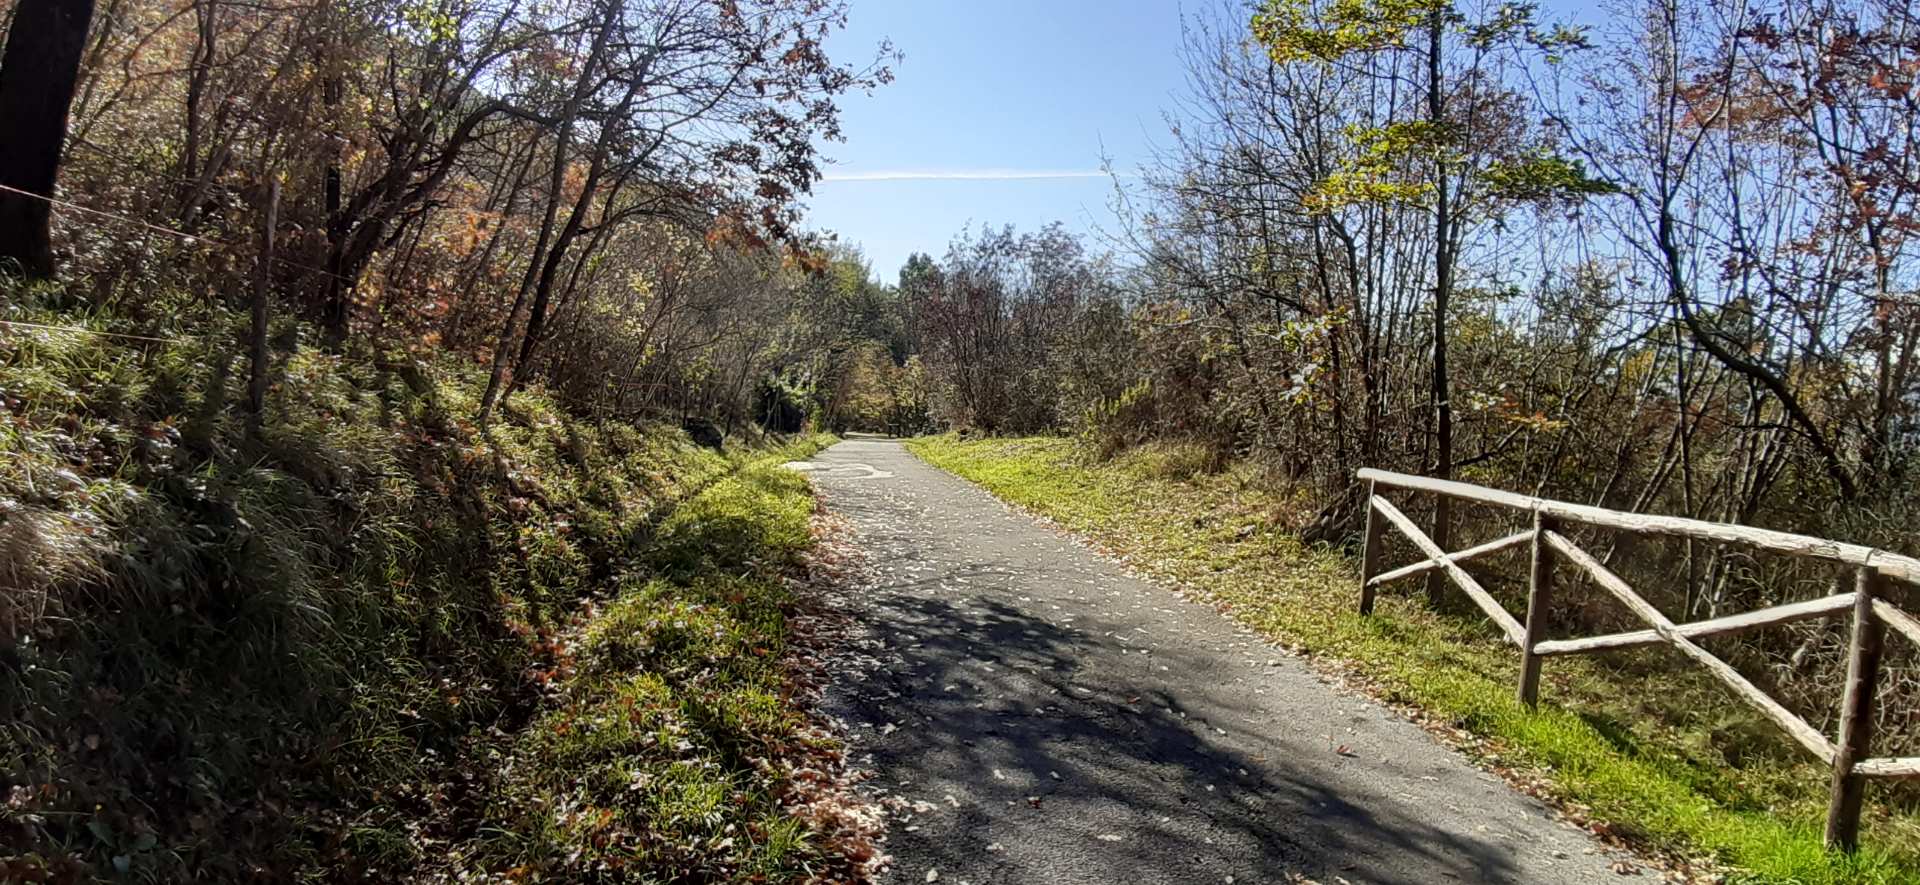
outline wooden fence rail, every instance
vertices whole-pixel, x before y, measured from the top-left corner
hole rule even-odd
[[[1860,816],[1866,778],[1920,778],[1920,758],[1869,758],[1882,647],[1888,629],[1920,644],[1920,621],[1885,599],[1889,579],[1920,585],[1920,560],[1867,547],[1796,534],[1723,523],[1617,511],[1507,492],[1485,487],[1368,468],[1357,474],[1370,485],[1362,564],[1360,612],[1371,614],[1379,587],[1396,580],[1440,570],[1484,612],[1523,656],[1517,697],[1529,707],[1537,703],[1542,662],[1546,657],[1666,644],[1709,672],[1833,771],[1826,835],[1828,846],[1851,851],[1857,847]],[[1560,530],[1570,524],[1747,546],[1851,567],[1855,589],[1821,598],[1688,623],[1675,623]],[[1694,640],[1842,613],[1852,612],[1847,674],[1838,733],[1833,741]],[[1444,551],[1415,522],[1379,493],[1383,487],[1431,493],[1530,513],[1531,529],[1457,551]],[[1561,560],[1576,567],[1647,625],[1647,629],[1551,641],[1543,636],[1552,601],[1554,568]],[[1531,549],[1527,610],[1523,620],[1510,613],[1460,564],[1523,544]],[[1381,567],[1385,529],[1390,525],[1412,542],[1426,559],[1384,572]]]

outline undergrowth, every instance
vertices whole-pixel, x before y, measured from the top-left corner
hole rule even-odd
[[[552,702],[502,753],[504,775],[489,801],[490,829],[455,849],[459,869],[503,870],[515,881],[855,881],[873,853],[856,813],[821,799],[841,761],[841,745],[792,704],[787,619],[798,604],[787,577],[811,541],[812,492],[805,478],[778,465],[819,447],[811,442],[753,463],[682,505],[663,525],[647,553],[645,572],[624,580],[612,601],[589,616],[555,661]]]
[[[1482,621],[1435,614],[1404,596],[1385,595],[1370,619],[1355,614],[1357,563],[1345,553],[1306,545],[1275,527],[1274,515],[1294,505],[1247,471],[1200,469],[1178,453],[1151,446],[1097,462],[1074,440],[1053,438],[963,440],[949,435],[909,441],[915,454],[1101,543],[1144,572],[1192,588],[1270,637],[1342,666],[1389,697],[1488,740],[1493,763],[1544,781],[1544,790],[1631,842],[1693,856],[1708,854],[1735,868],[1733,879],[1751,882],[1892,885],[1920,879],[1920,821],[1879,807],[1867,816],[1862,850],[1853,856],[1826,852],[1821,843],[1827,770],[1795,756],[1782,737],[1779,753],[1729,756],[1719,750],[1721,734],[1757,728],[1756,719],[1693,668],[1646,666],[1645,657],[1548,661],[1539,710],[1530,713],[1513,698],[1519,659]]]
[[[332,354],[300,343],[311,331],[292,322],[277,325],[267,414],[257,437],[244,428],[243,317],[200,302],[148,314],[194,318],[142,323],[54,307],[59,293],[10,291],[8,320],[139,337],[0,327],[0,754],[8,792],[0,813],[0,881],[155,881],[391,877],[445,862],[419,834],[421,816],[479,795],[474,736],[521,733],[548,701],[540,686],[585,606],[620,587],[623,618],[681,611],[757,587],[739,559],[713,563],[714,577],[676,570],[649,578],[667,543],[728,498],[735,469],[765,456],[764,444],[732,443],[722,452],[694,445],[678,428],[577,420],[534,387],[519,393],[487,432],[469,424],[484,378],[465,363],[426,365],[401,356]],[[781,557],[793,551],[791,483],[768,533],[740,542]],[[738,718],[749,735],[777,712],[744,690],[737,705],[710,715]],[[606,676],[672,698],[668,674]],[[807,438],[787,456],[822,444]]]

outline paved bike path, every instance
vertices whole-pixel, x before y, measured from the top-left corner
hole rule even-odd
[[[854,752],[878,773],[872,786],[904,800],[889,833],[893,882],[992,883],[1568,883],[1623,881],[1591,839],[1376,703],[1330,685],[1303,664],[1208,608],[1138,578],[1051,526],[1009,509],[978,487],[919,461],[894,440],[851,439],[805,463],[830,510],[848,519],[871,568],[858,593],[869,634],[830,698],[830,707],[853,727]]]

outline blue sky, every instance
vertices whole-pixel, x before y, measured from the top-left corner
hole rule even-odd
[[[824,146],[831,163],[809,202],[809,227],[832,232],[866,252],[874,277],[891,282],[909,253],[922,250],[939,258],[962,228],[1009,224],[1028,231],[1057,220],[1084,234],[1112,226],[1113,181],[1097,174],[1104,153],[1123,176],[1150,160],[1154,143],[1167,143],[1165,114],[1186,92],[1186,71],[1180,55],[1182,14],[1222,15],[1223,24],[1251,12],[1232,0],[854,0],[848,28],[831,38],[829,51],[851,64],[871,58],[877,43],[889,38],[906,58],[893,66],[898,79],[868,95],[847,95],[842,102],[845,141]],[[1541,5],[1545,19],[1598,25],[1607,15],[1587,0],[1546,0]]]
[[[829,49],[850,62],[870,56],[876,43],[890,38],[906,58],[893,66],[898,79],[868,95],[847,96],[842,103],[846,141],[825,146],[832,163],[810,201],[809,224],[863,248],[878,279],[891,281],[911,251],[939,254],[965,226],[1009,224],[1028,231],[1057,219],[1080,231],[1110,222],[1111,181],[1098,175],[1103,151],[1123,173],[1147,160],[1153,141],[1165,141],[1162,112],[1182,89],[1180,6],[1165,0],[854,0],[849,27],[834,38]]]

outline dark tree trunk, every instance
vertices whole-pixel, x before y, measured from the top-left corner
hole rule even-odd
[[[341,168],[341,136],[335,129],[339,124],[339,109],[344,97],[344,79],[338,68],[338,54],[331,42],[322,43],[318,63],[323,70],[322,99],[330,129],[324,134],[326,159],[323,176],[323,211],[328,220],[327,233],[329,238],[328,269],[330,274],[322,324],[332,345],[338,348],[345,340],[350,329],[353,281],[357,281],[364,259],[349,265],[350,258],[344,254],[343,241],[352,229],[342,223],[343,182]]]
[[[0,263],[15,263],[28,275],[49,276],[53,271],[50,225],[51,205],[40,197],[52,197],[81,59],[94,8],[93,0],[20,0],[0,63],[0,185],[38,196],[0,190]]]
[[[554,163],[547,196],[548,202],[529,265],[507,315],[504,327],[493,354],[488,383],[482,394],[477,421],[483,428],[487,426],[496,401],[501,395],[514,351],[512,346],[526,296],[540,274],[552,237],[563,192],[564,178],[575,122],[592,89],[592,78],[604,59],[613,24],[623,8],[621,1],[608,4],[573,92],[556,121],[558,129],[553,158]],[[604,146],[598,153],[604,155]]]
[[[1453,422],[1448,371],[1448,315],[1454,269],[1453,230],[1449,186],[1449,170],[1444,160],[1435,160],[1435,281],[1432,323],[1433,345],[1430,398],[1434,412],[1434,459],[1430,474],[1439,479],[1453,478]],[[1430,14],[1427,81],[1429,119],[1436,124],[1445,124],[1442,45],[1445,23],[1443,7],[1437,4]],[[1444,495],[1437,495],[1430,538],[1443,550],[1450,549],[1450,499]],[[1444,598],[1447,579],[1438,568],[1426,576],[1426,591],[1431,603],[1438,607]]]
[[[190,221],[197,205],[198,189],[195,184],[200,175],[199,160],[202,148],[203,105],[216,56],[217,42],[217,8],[211,1],[194,5],[197,40],[192,58],[185,102],[184,145],[180,159],[181,217]]]
[[[549,308],[558,274],[565,257],[583,230],[587,216],[605,171],[614,137],[620,129],[610,122],[604,123],[581,191],[551,249],[540,272],[526,331],[513,366],[516,374],[511,379],[508,392],[514,392],[525,379],[523,373],[532,370],[531,361],[545,331]],[[622,188],[633,170],[630,166],[626,173],[617,177],[608,195],[600,229],[595,232],[594,241],[598,242],[602,234],[611,230],[614,197]],[[625,116],[639,92],[631,88],[615,115],[615,119]]]

